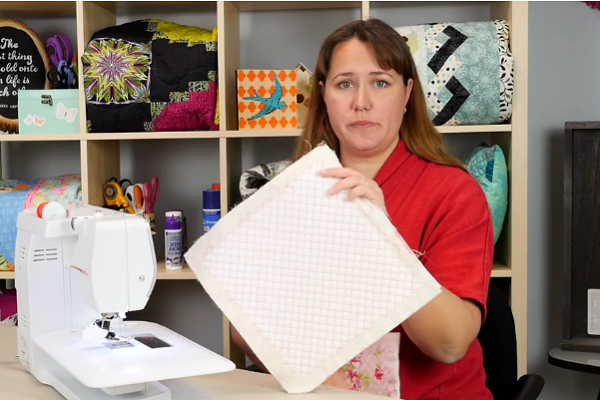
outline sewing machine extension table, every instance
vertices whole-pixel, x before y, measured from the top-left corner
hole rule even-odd
[[[302,395],[289,395],[282,390],[278,383],[271,375],[241,370],[226,373],[171,380],[161,382],[172,390],[172,400],[344,400],[378,400],[382,397],[329,387],[320,387],[310,394]],[[14,400],[65,400],[54,388],[38,382],[21,364],[19,360],[15,358],[17,351],[16,337],[17,329],[0,327],[0,398]]]

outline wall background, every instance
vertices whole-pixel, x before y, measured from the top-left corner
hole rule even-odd
[[[559,344],[562,330],[561,302],[563,203],[563,142],[565,121],[600,121],[600,81],[597,66],[600,61],[600,47],[594,40],[600,36],[600,10],[594,10],[581,2],[529,2],[529,136],[528,160],[529,166],[528,242],[529,274],[529,336],[529,372],[541,374],[545,378],[546,386],[541,396],[541,400],[578,399],[595,399],[600,389],[600,380],[597,376],[560,369],[547,364],[547,350]]]

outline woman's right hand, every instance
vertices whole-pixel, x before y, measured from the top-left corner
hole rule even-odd
[[[344,190],[348,190],[348,201],[358,197],[364,197],[383,210],[386,211],[385,199],[382,190],[374,180],[366,178],[365,176],[357,171],[350,168],[330,168],[320,171],[320,176],[327,177],[338,178],[339,180],[328,192],[329,195],[334,195]]]

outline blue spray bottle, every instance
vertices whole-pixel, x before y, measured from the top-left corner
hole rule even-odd
[[[220,197],[220,184],[214,183],[216,184],[212,184],[212,188],[203,191],[203,232],[206,233],[219,221],[221,216]]]

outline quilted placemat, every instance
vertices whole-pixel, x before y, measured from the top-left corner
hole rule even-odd
[[[317,174],[322,169],[341,166],[334,152],[322,144],[293,164],[226,215],[185,254],[187,262],[209,295],[240,333],[257,356],[288,393],[309,393],[359,353],[373,344],[441,292],[439,285],[423,266],[396,230],[383,211],[366,199],[346,200],[346,192],[331,197],[326,192],[338,181],[334,178],[323,178]]]

